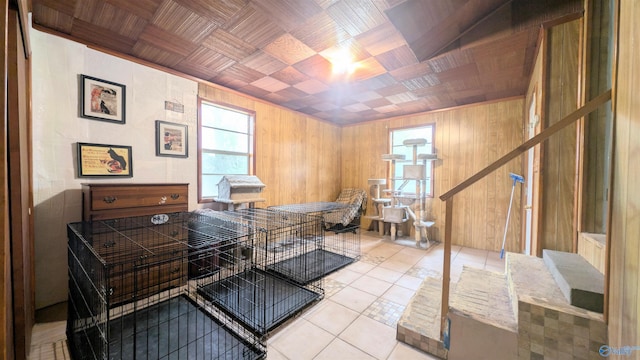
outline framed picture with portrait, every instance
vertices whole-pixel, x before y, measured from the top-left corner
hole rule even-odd
[[[96,120],[113,122],[121,124],[125,124],[125,109],[126,89],[125,85],[112,82],[85,75],[81,75],[81,117]]]
[[[162,156],[184,158],[188,158],[188,129],[187,125],[168,122],[160,120],[156,120],[156,156]]]
[[[132,155],[131,146],[109,145],[104,144],[82,143],[77,143],[77,151],[78,177],[133,177],[132,162]]]

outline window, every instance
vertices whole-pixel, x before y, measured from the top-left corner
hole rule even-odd
[[[224,175],[251,175],[254,170],[254,122],[255,114],[251,111],[233,108],[201,100],[199,118],[199,174],[200,201],[213,201],[218,194],[218,183]]]
[[[404,165],[409,165],[413,164],[413,146],[404,145],[404,140],[415,139],[425,139],[427,144],[417,146],[417,151],[418,157],[423,154],[433,154],[434,124],[415,127],[390,130],[391,154],[398,154],[405,155],[405,161],[396,161],[395,170],[393,176],[395,190],[400,190],[406,194],[415,195],[416,189],[416,180],[405,180],[403,176],[404,170]],[[433,197],[433,169],[432,165],[433,161],[426,161],[426,174],[425,187],[420,189],[426,196]],[[423,160],[417,159],[417,164],[423,164]]]

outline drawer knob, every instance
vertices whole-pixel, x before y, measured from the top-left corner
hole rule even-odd
[[[170,236],[174,237],[179,234],[179,231],[175,230],[173,230],[172,232],[171,230]]]
[[[171,274],[174,274],[180,272],[180,268],[175,268],[171,270]]]
[[[171,198],[174,200],[177,200],[180,196],[180,194],[179,194],[173,193],[175,194],[171,194]]]
[[[112,240],[112,241],[107,242],[102,245],[106,248],[109,248],[114,246],[116,243],[116,242]]]
[[[117,197],[113,196],[105,196],[103,199],[104,202],[110,204],[116,201],[117,199]]]

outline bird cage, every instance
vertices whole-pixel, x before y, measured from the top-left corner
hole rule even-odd
[[[265,186],[258,177],[250,175],[224,175],[218,183],[218,200],[235,201],[247,201],[259,199],[262,192]]]

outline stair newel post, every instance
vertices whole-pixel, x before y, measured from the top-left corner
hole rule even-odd
[[[452,224],[453,202],[453,197],[451,197],[446,200],[445,207],[445,216],[444,220],[445,224],[443,264],[442,289],[441,312],[441,326],[440,328],[441,338],[444,339],[444,332],[449,306],[449,300],[451,260],[451,242]]]

